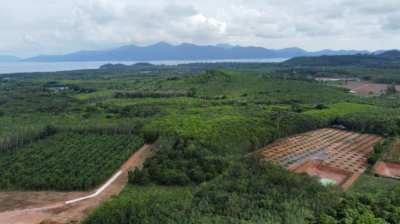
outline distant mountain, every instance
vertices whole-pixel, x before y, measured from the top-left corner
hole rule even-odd
[[[364,54],[368,54],[371,52],[367,51],[349,50],[332,50],[326,49],[324,50],[323,50],[312,53],[310,54],[315,54],[311,56],[326,56],[343,55],[349,55]]]
[[[378,56],[391,59],[400,59],[400,51],[398,50],[388,50],[390,51],[386,51],[381,53],[376,56]]]
[[[327,56],[327,55],[315,57],[311,57],[307,56],[291,58],[283,63],[292,66],[364,66],[383,67],[387,67],[400,68],[400,51],[396,50],[391,50],[389,51],[384,51],[376,52],[365,54],[341,55],[333,55]]]
[[[6,55],[0,55],[0,62],[15,62],[20,60],[20,58],[14,56]]]
[[[338,55],[365,53],[364,51],[339,51],[327,50],[316,52],[308,52],[299,48],[289,48],[276,50],[259,47],[244,47],[225,44],[202,46],[193,44],[185,43],[178,45],[171,45],[165,42],[161,42],[153,45],[143,47],[132,45],[123,46],[115,49],[94,51],[81,51],[64,55],[43,55],[26,59],[23,61],[42,62],[77,61],[142,61],[165,60],[206,60],[229,59],[257,59],[280,58],[288,58],[302,56]]]

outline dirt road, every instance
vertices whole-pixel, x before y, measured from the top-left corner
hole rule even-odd
[[[128,172],[130,169],[142,166],[144,161],[151,155],[151,145],[145,145],[133,154],[109,180],[95,191],[87,193],[81,192],[62,193],[50,192],[10,192],[0,193],[0,220],[0,224],[38,224],[42,222],[46,223],[65,223],[73,221],[81,221],[98,206],[112,196],[118,194],[128,182]],[[10,211],[4,211],[5,207],[4,203],[7,203],[7,199],[12,199],[8,204]],[[20,198],[17,202],[15,198]],[[5,200],[3,204],[1,198]],[[11,202],[13,198],[14,203]]]

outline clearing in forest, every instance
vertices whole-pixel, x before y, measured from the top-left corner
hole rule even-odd
[[[349,81],[343,86],[356,94],[368,96],[369,95],[380,95],[386,93],[386,91],[389,85],[387,84],[379,83],[375,83],[364,81]],[[397,91],[400,91],[400,86],[396,84],[396,87],[395,87]]]
[[[400,179],[400,139],[395,139],[391,144],[389,147],[387,152],[385,152],[380,161],[378,161],[374,168],[375,173],[380,176],[393,178],[398,179]]]
[[[354,182],[367,168],[367,162],[368,156],[373,150],[373,145],[382,140],[382,137],[375,135],[363,134],[336,129],[327,128],[305,133],[278,140],[259,151],[263,158],[273,163],[284,167],[297,173],[306,173],[311,176],[315,176],[319,177],[322,183],[332,183],[340,185],[344,189],[348,189]]]

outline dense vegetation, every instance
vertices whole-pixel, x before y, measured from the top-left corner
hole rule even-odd
[[[379,160],[383,157],[381,156],[388,153],[387,152],[389,148],[393,143],[394,140],[392,139],[385,139],[384,141],[377,143],[374,147],[374,151],[369,155],[368,160],[369,165],[372,166]]]
[[[356,65],[308,66],[293,66],[288,64],[238,63],[218,63],[171,66],[155,66],[148,64],[105,66],[98,70],[10,75],[0,75],[0,190],[83,190],[93,188],[110,176],[143,142],[154,143],[155,155],[146,161],[143,169],[129,172],[129,185],[121,195],[106,203],[88,219],[86,223],[272,223],[398,223],[398,193],[376,192],[376,188],[391,186],[390,191],[394,190],[397,181],[387,181],[367,175],[346,194],[333,187],[323,188],[316,179],[290,173],[283,169],[250,157],[252,152],[280,137],[333,125],[341,125],[350,130],[393,136],[400,133],[400,103],[398,94],[364,97],[352,95],[345,89],[316,82],[314,77],[357,77],[376,82],[383,80],[387,83],[399,82],[398,69],[394,67]],[[375,159],[382,156],[381,150],[377,149]]]
[[[157,187],[151,186],[142,187],[134,186],[129,186],[124,193],[102,206],[83,223],[88,224],[137,223],[161,221],[165,223],[294,223],[336,224],[341,223],[363,224],[370,223],[394,224],[399,223],[400,217],[398,212],[400,208],[399,199],[400,187],[397,180],[375,177],[368,174],[363,175],[347,193],[341,193],[339,189],[322,187],[315,179],[305,176],[296,175],[275,166],[249,158],[239,162],[236,162],[221,176],[196,188]]]
[[[309,57],[300,57],[291,59],[285,62],[287,64],[291,66],[359,66],[377,68],[383,67],[384,68],[394,68],[398,69],[400,65],[400,51],[392,50],[394,51],[388,51],[381,54],[361,55],[347,55],[331,56]]]
[[[143,139],[135,136],[118,134],[116,135],[84,134],[64,132],[66,133],[58,133],[53,136],[26,145],[14,152],[10,152],[2,153],[0,159],[0,189],[7,190],[19,189],[32,190],[87,190],[100,184],[115,172],[123,162],[129,158],[131,154],[143,144]]]
[[[391,224],[400,223],[400,217],[399,213],[400,205],[399,201],[400,187],[397,180],[373,176],[373,175],[366,174],[361,176],[343,198],[342,202],[328,211],[327,213],[322,213],[319,215],[318,222],[323,224],[348,223],[365,224],[363,223]]]
[[[198,184],[212,179],[219,175],[227,167],[228,163],[227,159],[221,155],[219,156],[205,147],[188,140],[189,141],[184,141],[176,139],[161,139],[157,147],[160,153],[156,153],[152,159],[145,163],[145,168],[141,170],[137,169],[129,173],[129,182],[136,183],[142,185],[153,183],[164,185],[180,185],[184,186],[191,183]]]
[[[296,175],[276,166],[260,161],[256,161],[252,158],[248,158],[242,161],[234,163],[224,174],[213,180],[203,184],[193,191],[179,192],[174,189],[168,190],[162,188],[158,191],[148,192],[140,196],[141,188],[130,187],[120,196],[98,209],[85,223],[94,223],[98,224],[111,223],[140,223],[144,220],[149,221],[159,220],[165,223],[287,223],[303,223],[307,220],[313,222],[315,217],[322,212],[328,211],[331,206],[338,204],[337,190],[323,187],[317,180],[307,176]],[[158,194],[164,190],[166,194]]]

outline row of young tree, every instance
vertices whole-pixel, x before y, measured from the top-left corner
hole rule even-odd
[[[144,144],[143,139],[140,135],[122,134],[116,134],[112,135],[104,134],[68,132],[64,131],[47,138],[26,145],[12,153],[2,153],[0,157],[0,190],[60,190],[65,191],[84,190],[88,190],[97,186],[102,183],[107,179],[132,155],[135,150],[139,148]]]
[[[339,117],[334,121],[338,124],[344,125],[346,127],[351,130],[362,132],[372,133],[387,136],[397,135],[400,134],[400,109],[382,108],[371,108],[371,109],[350,113],[343,116]]]
[[[20,129],[14,133],[4,136],[0,137],[0,153],[6,152],[13,151],[23,146],[45,138],[55,134],[57,129],[53,126],[47,125],[49,126],[39,127],[27,127]]]

